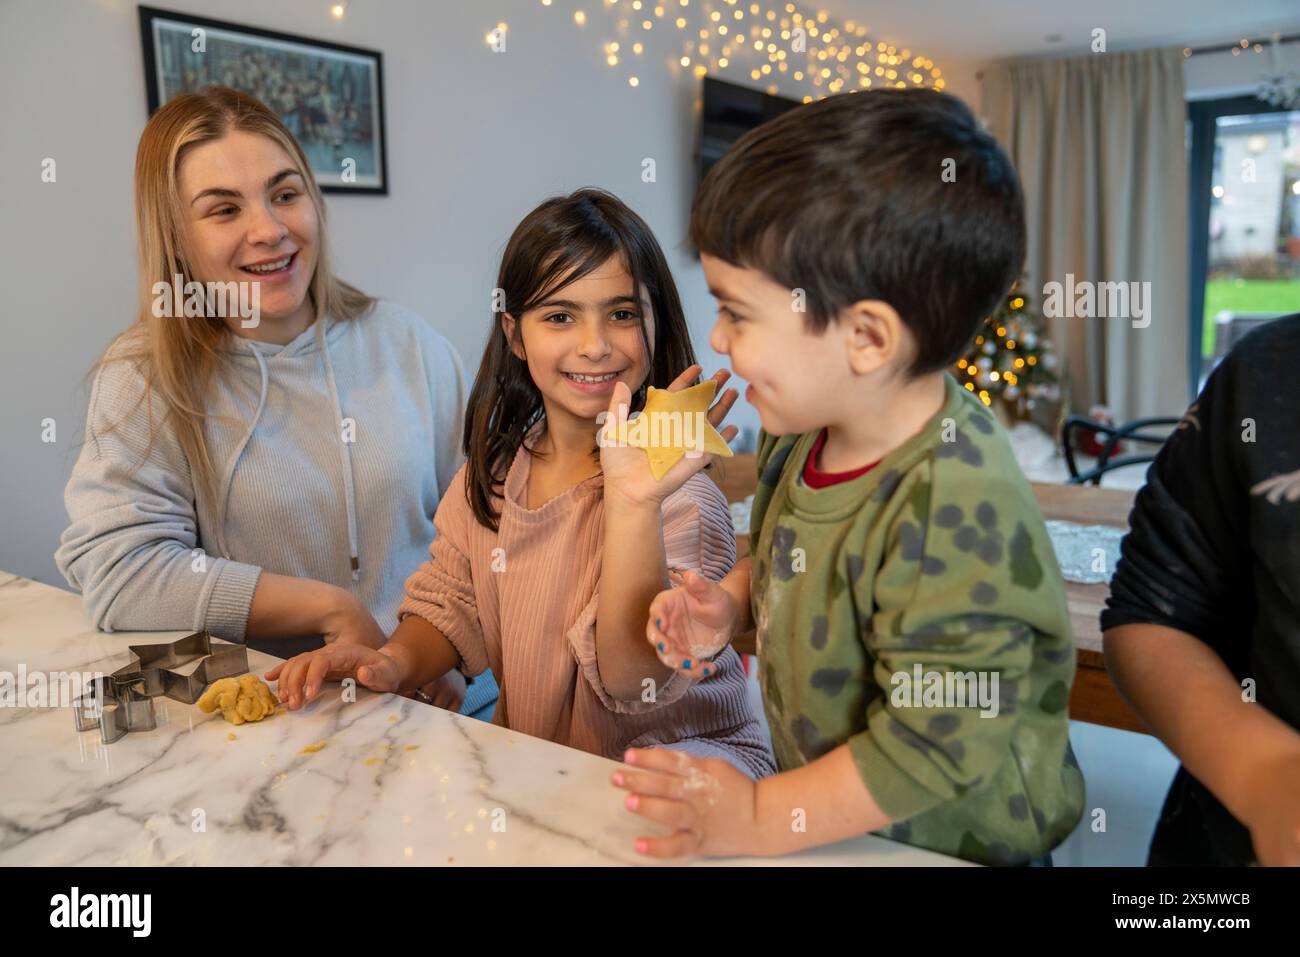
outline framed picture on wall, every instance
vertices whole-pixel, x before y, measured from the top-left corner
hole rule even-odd
[[[387,194],[382,53],[142,6],[138,7],[143,45],[149,113],[178,94],[216,85],[228,86],[257,98],[269,106],[298,138],[323,191]]]

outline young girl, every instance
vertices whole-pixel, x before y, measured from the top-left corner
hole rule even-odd
[[[543,203],[518,225],[504,253],[497,289],[503,299],[472,391],[465,440],[466,466],[457,473],[438,510],[430,560],[408,579],[398,628],[382,649],[332,646],[294,659],[266,673],[292,709],[317,697],[323,681],[352,676],[373,691],[408,690],[458,667],[472,677],[491,667],[501,688],[494,723],[608,757],[620,756],[628,746],[662,746],[728,761],[752,779],[774,772],[774,760],[748,700],[741,662],[731,649],[687,675],[663,666],[643,638],[647,604],[678,568],[719,580],[735,561],[735,539],[726,501],[701,470],[708,457],[683,458],[658,481],[653,480],[643,449],[597,444],[598,418],[622,404],[640,409],[649,385],[676,390],[691,386],[698,375],[680,303],[662,252],[645,222],[609,193],[588,189]],[[708,414],[714,425],[724,417],[737,395],[729,389]]]
[[[424,555],[437,506],[458,466],[465,382],[459,357],[424,320],[397,305],[367,296],[333,274],[322,198],[300,144],[264,104],[231,89],[217,88],[173,98],[152,116],[140,137],[135,168],[135,201],[140,273],[136,322],[113,341],[95,373],[83,447],[64,494],[70,521],[55,557],[62,574],[79,590],[94,625],[107,630],[207,630],[223,638],[259,642],[271,654],[320,640],[378,646],[396,624],[405,570]],[[176,284],[220,284],[243,290],[256,315],[209,307],[204,315],[175,314],[171,306]],[[466,704],[467,714],[490,706],[496,694],[487,675]],[[463,683],[425,691],[457,707]]]

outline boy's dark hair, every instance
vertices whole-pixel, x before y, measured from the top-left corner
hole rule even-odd
[[[518,224],[505,247],[496,284],[505,294],[505,312],[494,313],[488,340],[469,398],[463,445],[467,460],[466,495],[478,523],[497,532],[500,514],[495,503],[511,465],[530,428],[544,416],[543,399],[530,374],[526,361],[516,356],[505,333],[505,313],[519,319],[567,285],[593,272],[613,256],[620,256],[631,277],[634,296],[644,287],[654,316],[655,342],[648,341],[644,314],[640,316],[641,335],[651,361],[647,380],[633,392],[630,412],[643,409],[649,385],[663,389],[696,361],[678,291],[659,243],[645,221],[613,194],[592,186],[544,201]],[[593,431],[593,454],[598,451]],[[516,322],[515,337],[521,336]]]
[[[908,372],[916,376],[947,367],[965,352],[981,323],[1020,276],[1025,253],[1025,224],[1020,181],[1008,157],[959,99],[933,90],[880,90],[834,96],[793,109],[745,134],[711,169],[694,197],[689,236],[696,249],[740,267],[758,269],[788,288],[805,290],[808,327],[820,334],[843,309],[862,299],[878,299],[890,303],[913,333],[919,351]]]

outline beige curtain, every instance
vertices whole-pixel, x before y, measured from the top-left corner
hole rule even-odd
[[[1095,54],[1075,58],[997,64],[983,72],[983,113],[990,130],[1009,153],[1021,176],[1027,206],[1027,282],[1036,307],[1043,310],[1048,283],[1060,283],[1061,300],[1072,298],[1089,311],[1079,283],[1128,283],[1127,292],[1149,293],[1149,302],[1130,300],[1128,317],[1101,318],[1100,300],[1121,295],[1117,286],[1094,286],[1093,317],[1049,318],[1053,343],[1070,380],[1071,409],[1084,412],[1093,402],[1108,405],[1120,421],[1152,415],[1180,415],[1187,403],[1188,199],[1183,60],[1180,48]],[[1134,302],[1148,311],[1145,317],[1137,317]]]

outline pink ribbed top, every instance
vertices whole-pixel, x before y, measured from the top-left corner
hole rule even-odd
[[[438,628],[460,652],[462,672],[471,677],[491,667],[500,689],[493,723],[615,759],[627,748],[678,743],[696,753],[729,756],[756,776],[774,772],[769,746],[748,701],[744,674],[738,655],[728,647],[716,662],[716,672],[703,680],[676,675],[658,690],[655,702],[615,700],[603,686],[596,662],[595,627],[603,541],[603,475],[594,476],[534,509],[526,508],[530,455],[521,448],[506,475],[498,533],[478,524],[466,499],[464,467],[455,475],[435,514],[437,537],[430,546],[430,558],[406,581],[406,597],[397,615],[417,614]],[[698,473],[663,503],[663,535],[667,564],[719,580],[735,562],[735,534],[725,499],[710,479]]]

